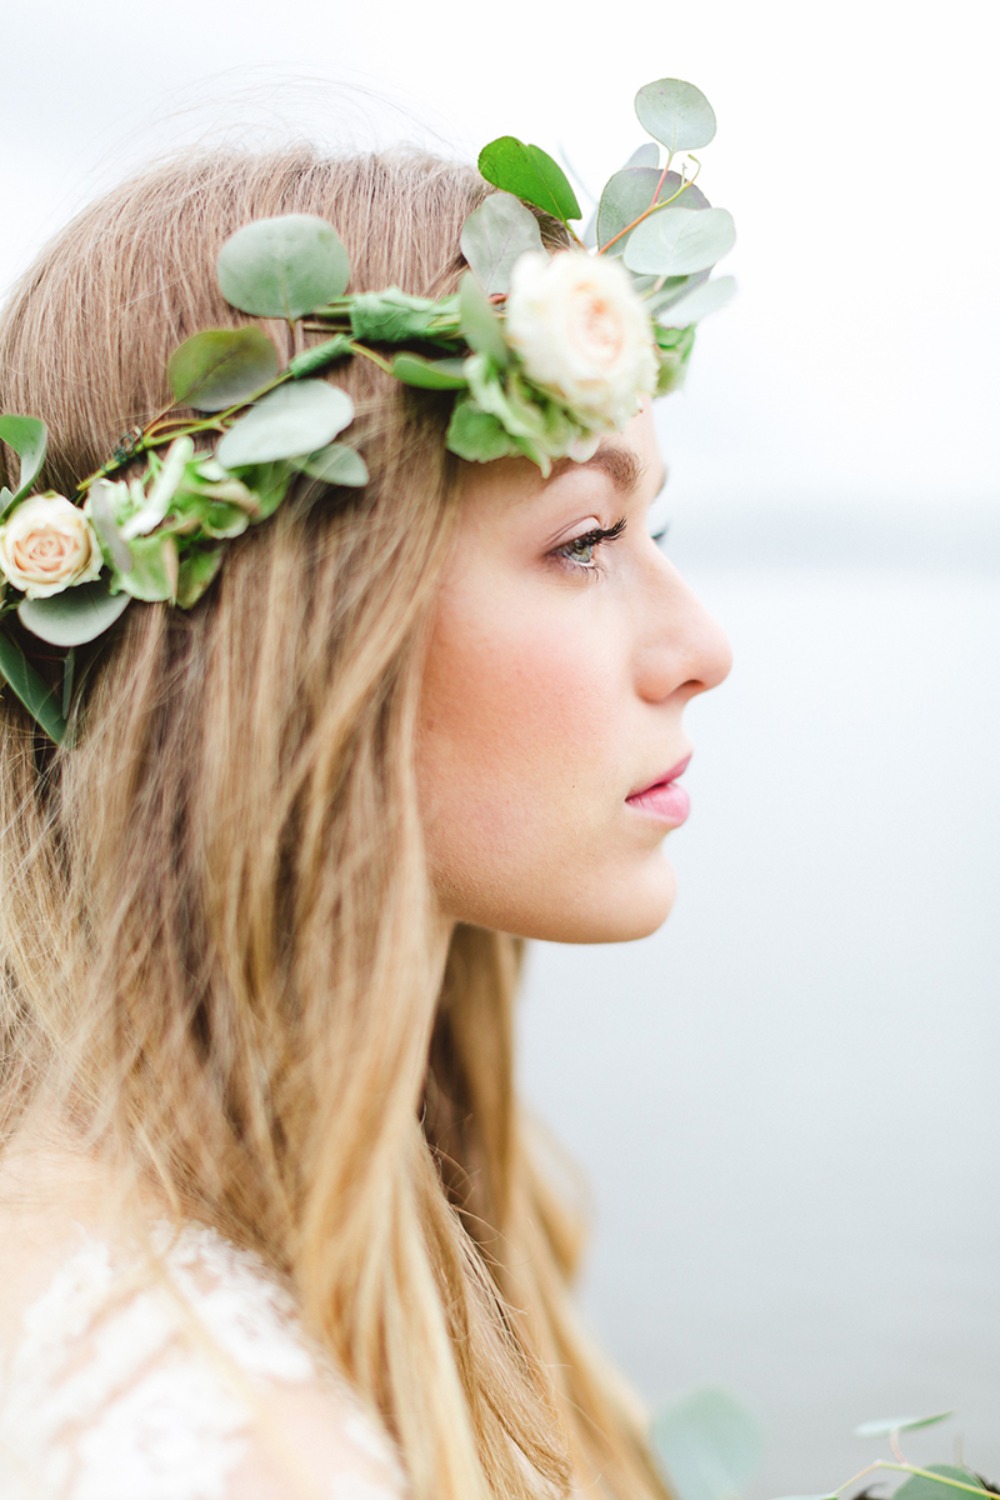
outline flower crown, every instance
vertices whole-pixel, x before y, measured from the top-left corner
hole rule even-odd
[[[710,205],[694,183],[701,166],[691,153],[714,138],[715,116],[705,96],[690,83],[667,78],[643,87],[634,100],[638,119],[651,138],[607,183],[583,237],[571,226],[583,213],[560,165],[538,147],[505,135],[482,149],[479,173],[496,189],[466,220],[459,243],[468,266],[456,295],[433,301],[390,289],[345,295],[351,271],[346,251],[331,225],[316,216],[292,215],[251,222],[224,243],[216,265],[221,291],[232,307],[327,337],[281,366],[275,346],[259,326],[205,330],[184,341],[166,366],[172,402],[146,425],[127,434],[106,463],[78,483],[72,497],[32,490],[46,457],[47,428],[34,416],[0,414],[0,437],[21,459],[17,489],[0,489],[0,675],[54,742],[63,740],[84,672],[77,673],[76,649],[104,635],[134,599],[193,607],[220,568],[225,542],[274,513],[299,473],[335,486],[363,486],[369,477],[361,454],[339,438],[355,416],[349,394],[317,376],[344,359],[363,356],[407,386],[450,394],[453,403],[445,447],[463,459],[482,462],[521,454],[548,474],[554,458],[589,458],[604,432],[622,429],[643,397],[666,393],[682,376],[699,319],[729,299],[733,278],[707,279],[736,238],[731,215]],[[54,647],[61,678],[53,687],[25,652],[31,637]],[[534,209],[563,224],[570,246],[549,254]],[[14,612],[22,629],[12,631],[2,621]]]

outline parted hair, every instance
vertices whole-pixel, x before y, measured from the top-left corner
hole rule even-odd
[[[663,1497],[629,1391],[578,1329],[568,1290],[580,1245],[577,1222],[549,1187],[513,1087],[513,1004],[521,952],[514,938],[463,926],[454,932],[441,981],[414,769],[421,673],[433,608],[461,504],[461,464],[444,451],[440,398],[410,392],[358,359],[335,371],[359,409],[354,429],[372,478],[362,491],[333,490],[305,478],[271,519],[230,542],[220,574],[193,610],[136,602],[103,641],[78,707],[73,745],[49,746],[9,690],[0,693],[0,1133],[11,1140],[26,1109],[44,1100],[111,1169],[135,1214],[151,1192],[178,1222],[194,1219],[253,1249],[293,1286],[306,1323],[394,1433],[416,1500],[518,1500],[567,1492],[573,1479],[619,1500]],[[156,167],[93,205],[52,243],[15,289],[0,326],[0,409],[43,417],[53,436],[42,483],[63,493],[108,457],[124,433],[168,404],[164,367],[174,346],[197,330],[247,322],[221,299],[213,269],[221,242],[250,219],[288,212],[318,213],[336,226],[350,252],[353,291],[390,286],[436,298],[458,285],[460,225],[487,189],[472,170],[408,151],[335,159],[301,147],[277,152],[212,151]],[[292,352],[290,329],[265,322],[285,358]]]

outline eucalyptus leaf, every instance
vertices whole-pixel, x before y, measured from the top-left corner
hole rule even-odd
[[[362,487],[368,482],[369,474],[364,460],[359,452],[348,444],[332,443],[326,447],[305,457],[293,460],[293,466],[298,470],[331,486]]]
[[[101,479],[94,482],[89,488],[83,509],[90,520],[98,537],[104,556],[116,570],[123,573],[128,571],[132,565],[131,551],[118,526],[115,499],[124,491],[127,496],[127,488],[122,482]]]
[[[159,534],[138,537],[131,545],[132,568],[113,579],[112,586],[116,594],[124,590],[127,595],[148,602],[169,601],[176,604],[179,579],[179,554],[176,538],[171,534]]]
[[[511,269],[518,258],[527,251],[543,251],[539,222],[519,199],[506,192],[498,192],[489,196],[466,220],[461,233],[460,245],[463,255],[486,293],[505,293],[509,290]]]
[[[606,245],[649,209],[654,201],[674,207],[701,209],[709,207],[708,201],[698,188],[690,183],[685,187],[681,176],[674,172],[663,173],[648,167],[627,167],[612,175],[604,189],[598,209],[597,226],[597,243],[602,247]],[[621,256],[631,235],[623,235],[608,252]],[[664,207],[656,213],[668,211]]]
[[[705,1386],[680,1397],[656,1415],[650,1432],[654,1447],[664,1464],[671,1488],[680,1500],[737,1500],[763,1454],[763,1438],[758,1422],[742,1404],[725,1391]]]
[[[678,79],[664,79],[649,84],[640,89],[635,100],[635,109],[639,121],[652,137],[666,146],[669,153],[695,150],[710,143],[716,132],[715,114],[705,95],[694,85]]]
[[[48,597],[22,600],[17,609],[18,618],[27,630],[44,641],[59,647],[71,647],[91,641],[104,633],[119,618],[131,601],[128,594],[111,595],[106,580],[97,580],[71,587]]]
[[[0,675],[31,715],[55,743],[60,743],[66,732],[66,720],[61,712],[58,699],[7,632],[0,627]]]
[[[226,432],[216,448],[216,459],[228,470],[310,454],[327,444],[350,423],[354,414],[353,402],[346,392],[321,380],[311,380],[280,386],[252,406],[248,412]]]
[[[729,251],[735,242],[735,228],[731,214],[723,208],[710,208],[695,213],[675,206],[658,211],[640,224],[630,234],[623,258],[626,266],[635,273],[668,276],[687,274],[710,268]]]
[[[927,1416],[872,1420],[861,1424],[854,1430],[856,1437],[886,1437],[898,1432],[915,1430],[935,1425],[954,1416],[955,1410],[949,1410]]]
[[[955,1486],[973,1486],[978,1490],[983,1491],[982,1483],[976,1474],[966,1469],[947,1465],[928,1465],[928,1472],[938,1477],[933,1479],[920,1475],[910,1476],[894,1493],[893,1500],[960,1500],[967,1495],[967,1490]]]
[[[649,140],[635,149],[625,164],[625,168],[642,167],[651,167],[658,168],[660,157],[659,148],[655,142]]]
[[[465,388],[468,382],[463,372],[463,360],[458,357],[432,361],[411,353],[405,352],[396,355],[392,362],[392,373],[401,383],[413,387],[432,390],[453,390]]]
[[[493,185],[541,209],[564,223],[582,218],[582,212],[575,194],[563,170],[549,155],[536,145],[527,144],[512,136],[503,136],[486,145],[479,154],[478,168],[482,176]]]
[[[3,413],[0,417],[0,439],[15,451],[21,460],[19,482],[13,496],[15,500],[22,498],[28,491],[37,477],[44,462],[47,445],[47,430],[43,421],[33,417]]]
[[[459,304],[462,330],[471,348],[493,360],[496,365],[502,368],[509,363],[510,355],[504,339],[500,321],[489,299],[472,272],[465,272],[462,277],[459,290]]]
[[[244,327],[231,330],[206,330],[188,339],[175,350],[168,363],[167,374],[175,402],[209,412],[219,411],[246,401],[275,377],[279,368],[278,354],[272,342],[259,327]]]
[[[680,328],[697,322],[728,304],[736,290],[735,278],[727,276],[716,278],[694,288],[659,314],[658,319],[664,326]]]
[[[257,220],[237,231],[223,246],[217,261],[218,282],[228,303],[252,315],[297,319],[342,295],[348,284],[350,268],[346,250],[331,225],[316,215],[295,214]]]
[[[518,444],[507,432],[497,417],[480,409],[468,398],[460,398],[456,403],[446,435],[446,449],[469,461],[489,462],[502,457],[517,455],[520,450]]]

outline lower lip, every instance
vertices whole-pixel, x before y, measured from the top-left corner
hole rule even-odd
[[[676,780],[657,785],[626,799],[629,806],[661,821],[676,826],[683,824],[689,816],[690,808],[690,797],[685,788]]]

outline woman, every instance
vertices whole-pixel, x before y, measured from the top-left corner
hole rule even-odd
[[[218,575],[195,609],[136,603],[103,642],[78,703],[73,744],[48,745],[13,692],[2,692],[3,1155],[0,1159],[0,1470],[3,1495],[252,1500],[303,1494],[354,1500],[603,1494],[633,1500],[662,1494],[633,1399],[578,1330],[569,1295],[577,1230],[548,1187],[512,1088],[512,1011],[521,937],[607,942],[649,934],[668,915],[673,887],[662,839],[683,817],[684,705],[727,674],[728,646],[648,536],[645,512],[663,477],[646,395],[624,422],[550,465],[518,456],[479,465],[455,459],[442,440],[451,397],[407,391],[370,357],[340,361],[329,377],[352,397],[367,484],[334,490],[303,475],[267,523],[229,541]],[[161,410],[170,352],[198,330],[249,325],[220,294],[213,271],[220,248],[241,226],[272,215],[319,215],[344,234],[355,292],[391,286],[439,300],[459,284],[463,224],[488,191],[477,173],[408,154],[334,162],[300,151],[259,157],[221,153],[162,167],[95,204],[50,247],[16,291],[0,333],[0,409],[43,417],[51,434],[44,479],[65,497],[109,459],[128,474],[121,434]],[[264,322],[285,362],[303,347],[303,328]]]

